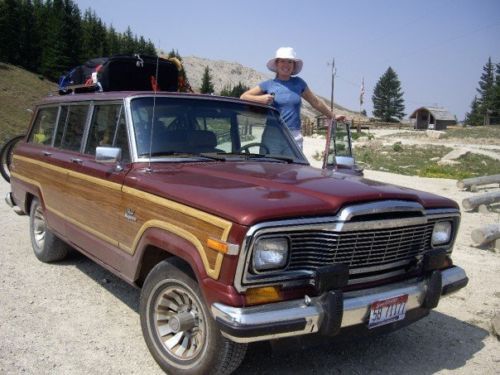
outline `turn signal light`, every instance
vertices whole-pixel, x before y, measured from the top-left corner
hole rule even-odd
[[[264,303],[279,301],[282,299],[279,287],[275,286],[269,286],[266,287],[249,288],[246,292],[245,300],[247,305],[263,304]]]

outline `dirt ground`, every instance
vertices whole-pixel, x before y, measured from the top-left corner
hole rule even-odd
[[[163,374],[147,350],[141,333],[138,312],[138,291],[83,256],[75,253],[62,263],[44,264],[38,261],[32,252],[28,232],[28,218],[15,215],[2,200],[0,207],[0,374]],[[500,366],[500,342],[492,332],[491,321],[496,312],[500,312],[500,253],[471,246],[471,231],[481,225],[500,222],[500,213],[462,213],[462,221],[454,252],[454,262],[465,269],[470,280],[468,286],[457,293],[441,300],[438,307],[426,318],[408,327],[388,335],[339,344],[331,344],[313,348],[272,352],[268,343],[250,344],[246,357],[236,374],[436,374],[498,374]],[[458,191],[455,180],[434,179],[402,176],[383,172],[364,171],[367,178],[434,192],[454,199],[459,202],[474,193]],[[306,139],[305,148],[308,154],[317,147],[316,140]],[[0,184],[0,196],[4,197],[10,186],[2,180]]]

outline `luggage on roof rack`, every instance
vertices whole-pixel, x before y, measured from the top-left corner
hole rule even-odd
[[[178,91],[183,83],[180,73],[182,66],[178,60],[168,59],[152,56],[134,54],[136,55],[117,55],[110,57],[104,57],[92,59],[81,65],[76,67],[60,78],[59,83],[59,91],[60,95],[75,93],[103,91]]]

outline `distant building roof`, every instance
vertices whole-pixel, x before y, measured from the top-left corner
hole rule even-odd
[[[410,118],[416,118],[416,115],[418,111],[422,110],[426,110],[430,112],[436,120],[443,120],[456,121],[456,120],[455,116],[450,113],[447,109],[440,107],[421,107],[417,109],[410,115]]]

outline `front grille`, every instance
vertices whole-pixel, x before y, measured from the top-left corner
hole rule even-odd
[[[351,232],[337,232],[310,230],[291,232],[288,235],[291,241],[291,251],[290,262],[286,270],[313,270],[319,267],[335,263],[343,263],[348,265],[352,275],[357,274],[361,277],[359,269],[370,273],[375,269],[384,269],[387,273],[387,266],[393,264],[399,265],[412,262],[417,256],[421,255],[430,248],[430,244],[434,222],[433,220],[425,224],[397,228],[370,230]]]
[[[452,221],[452,233],[450,242],[439,247],[450,253],[460,221],[460,212],[455,208],[434,208],[426,210],[416,202],[393,200],[387,200],[347,206],[338,212],[336,216],[329,218],[308,218],[278,221],[258,224],[251,228],[244,242],[243,253],[239,260],[234,284],[241,292],[254,285],[281,285],[284,289],[315,285],[315,271],[322,267],[334,264],[346,264],[349,270],[348,286],[356,288],[368,284],[388,282],[394,280],[414,277],[422,274],[424,255],[432,249],[432,234],[436,221]],[[273,238],[287,237],[289,241],[289,262],[283,269],[258,272],[253,267],[253,256],[254,246],[259,238]]]

